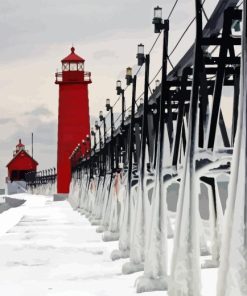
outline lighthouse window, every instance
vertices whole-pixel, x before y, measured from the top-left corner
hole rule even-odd
[[[84,64],[82,63],[78,63],[78,69],[79,71],[83,71],[84,69]]]
[[[63,71],[69,71],[69,63],[63,63]]]
[[[77,63],[70,63],[70,71],[77,71]]]

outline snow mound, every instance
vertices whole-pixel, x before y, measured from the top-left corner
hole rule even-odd
[[[148,277],[142,276],[143,277],[139,277],[136,281],[136,292],[139,293],[155,291],[166,291],[168,286],[167,281],[167,279],[165,278],[152,279]]]
[[[201,246],[200,249],[200,255],[203,256],[210,256],[211,254],[211,253],[208,247],[206,246]]]
[[[118,260],[122,258],[128,258],[129,256],[129,250],[124,251],[118,250],[113,250],[111,254],[111,256],[110,256],[112,261]]]
[[[82,209],[78,209],[78,212],[82,215],[86,214],[85,213],[85,210],[81,208]]]
[[[125,274],[131,274],[136,272],[143,271],[144,269],[144,265],[143,263],[137,264],[132,263],[134,262],[126,262],[122,267],[122,273]]]
[[[219,261],[217,260],[206,260],[206,261],[202,263],[201,268],[205,269],[210,268],[218,268],[219,266]]]
[[[105,242],[111,241],[115,241],[119,240],[119,234],[120,233],[116,232],[105,231],[102,236],[102,240]]]
[[[100,220],[98,219],[93,219],[92,221],[91,219],[91,224],[92,226],[96,226],[100,225]]]
[[[98,233],[101,233],[105,231],[105,227],[101,225],[96,229],[97,234]]]

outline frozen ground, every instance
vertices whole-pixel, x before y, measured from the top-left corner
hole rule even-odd
[[[20,194],[12,197],[28,199],[26,203],[20,207],[8,210],[0,215],[0,287],[1,295],[20,296],[43,296],[48,295],[55,296],[111,296],[115,295],[124,296],[136,295],[134,284],[136,279],[142,272],[129,275],[121,275],[122,263],[129,261],[127,259],[113,262],[109,259],[111,251],[117,248],[118,242],[103,242],[100,234],[95,232],[96,227],[90,225],[86,218],[73,211],[67,201],[53,202],[51,197]],[[202,277],[203,283],[203,296],[214,296],[216,269],[203,270]],[[144,293],[144,295],[165,296],[165,292]]]

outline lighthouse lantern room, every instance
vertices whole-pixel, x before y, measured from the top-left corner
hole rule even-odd
[[[75,53],[75,49],[73,46],[69,55],[62,60],[62,72],[55,74],[56,79],[55,83],[59,85],[58,131],[57,156],[57,194],[68,194],[69,190],[69,185],[71,177],[71,171],[69,158],[75,147],[85,139],[87,134],[90,134],[90,127],[88,93],[88,86],[91,82],[91,73],[84,70],[84,59]]]

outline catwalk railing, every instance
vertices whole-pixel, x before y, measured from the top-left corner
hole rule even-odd
[[[28,192],[35,194],[45,194],[49,195],[55,193],[56,193],[56,182],[57,176],[55,167],[50,169],[44,170],[36,172],[36,171],[29,172],[25,175],[25,179],[27,184],[27,188]]]
[[[246,87],[247,81],[246,66],[246,1],[244,1],[243,18],[241,10],[237,8],[238,1],[219,1],[203,30],[203,7],[200,0],[195,0],[196,20],[196,38],[194,44],[169,74],[167,74],[169,20],[162,21],[156,14],[153,21],[156,32],[163,33],[162,82],[149,97],[149,70],[150,56],[139,52],[137,56],[139,65],[145,64],[144,102],[136,107],[136,86],[137,76],[131,77],[127,75],[127,81],[132,83],[132,105],[128,117],[124,106],[120,124],[115,130],[111,119],[111,134],[106,138],[105,125],[103,134],[100,126],[96,123],[96,131],[99,131],[99,143],[95,143],[82,157],[79,145],[71,155],[72,175],[69,199],[73,207],[87,216],[93,225],[98,225],[97,232],[103,232],[103,241],[119,240],[119,249],[112,252],[111,259],[130,258],[122,267],[123,274],[144,270],[144,275],[137,280],[137,291],[169,290],[169,295],[200,295],[201,268],[219,267],[217,290],[217,296],[233,295],[228,293],[234,289],[236,295],[246,295],[247,285],[247,260],[246,253],[247,247],[246,230],[247,226],[246,177]],[[223,107],[232,108],[231,117],[227,125],[222,111]],[[200,261],[204,255],[209,255],[202,265]],[[173,248],[168,243],[168,239],[173,238]],[[122,91],[121,86],[117,86],[118,93]],[[112,112],[108,101],[106,108]],[[242,26],[242,34],[238,32]],[[227,195],[228,182],[230,187]]]

